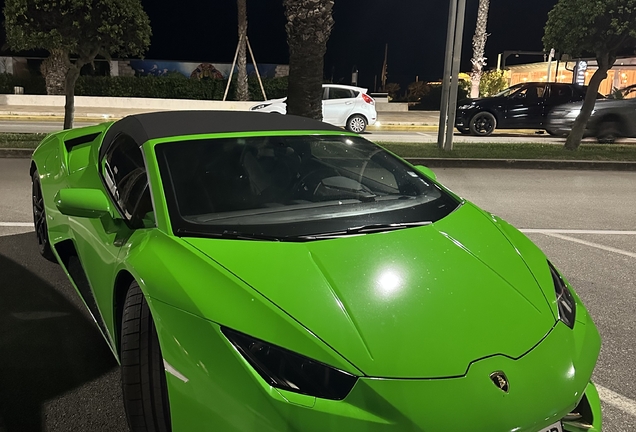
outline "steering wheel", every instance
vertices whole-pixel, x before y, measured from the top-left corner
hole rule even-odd
[[[322,179],[338,174],[333,169],[321,167],[307,173],[298,180],[292,194],[294,196],[313,197],[321,183]]]

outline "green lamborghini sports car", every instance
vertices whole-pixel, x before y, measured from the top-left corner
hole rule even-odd
[[[60,262],[121,365],[123,396],[129,424],[133,431],[302,432],[467,432],[524,432],[601,431],[599,396],[590,379],[600,351],[600,336],[590,316],[568,282],[533,243],[515,228],[444,188],[428,168],[412,165],[359,136],[327,124],[297,117],[249,112],[190,112],[138,114],[113,122],[48,135],[33,154],[32,166],[34,223],[42,256]]]

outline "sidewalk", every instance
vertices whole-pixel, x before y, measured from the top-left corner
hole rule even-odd
[[[0,105],[0,120],[14,120],[61,121],[64,117],[64,107],[38,106]],[[409,112],[378,112],[378,121],[384,130],[386,126],[410,127],[437,127],[439,122],[439,111],[411,111]],[[157,111],[156,109],[149,110],[137,109],[76,107],[75,114],[75,121],[97,122],[121,119],[128,115]]]

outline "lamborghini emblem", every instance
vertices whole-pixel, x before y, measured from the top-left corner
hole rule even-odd
[[[498,371],[491,374],[490,373],[490,378],[495,385],[501,390],[506,393],[510,392],[509,391],[509,382],[504,372],[500,371]]]

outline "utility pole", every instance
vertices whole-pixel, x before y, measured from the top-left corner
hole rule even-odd
[[[388,56],[388,44],[389,43],[385,44],[385,52],[384,63],[383,63],[381,79],[382,87],[381,91],[386,91],[387,70],[388,64],[387,66]]]
[[[458,78],[461,59],[462,40],[463,36],[466,0],[451,0],[449,8],[449,15],[447,35],[446,52],[443,81],[438,136],[438,147],[447,151],[453,150],[453,136],[457,104]]]

